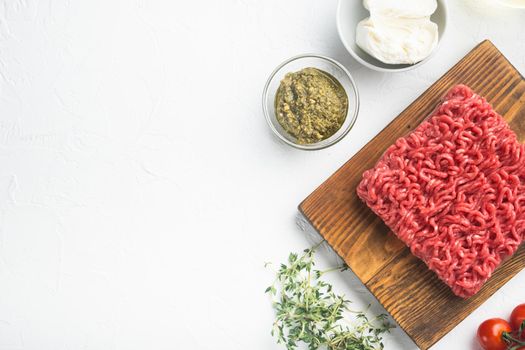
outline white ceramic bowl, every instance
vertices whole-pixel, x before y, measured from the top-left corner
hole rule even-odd
[[[413,69],[425,63],[435,54],[439,47],[446,30],[448,15],[448,10],[446,0],[437,0],[438,6],[436,12],[431,16],[431,20],[438,25],[439,38],[437,46],[429,57],[415,64],[386,64],[376,59],[357,46],[356,41],[356,28],[358,23],[362,20],[370,16],[369,11],[364,8],[361,0],[339,0],[337,12],[337,24],[339,35],[345,47],[348,51],[358,62],[371,69],[383,72],[401,72]]]

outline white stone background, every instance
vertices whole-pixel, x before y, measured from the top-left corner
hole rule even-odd
[[[265,261],[282,262],[290,251],[299,251],[313,243],[295,223],[297,204],[366,143],[411,102],[479,42],[489,37],[519,70],[525,73],[525,13],[474,0],[450,0],[449,30],[437,55],[425,65],[407,73],[383,74],[363,68],[346,53],[337,35],[335,23],[336,0],[225,0],[219,1],[139,0],[1,0],[0,5],[0,350],[187,349],[255,350],[282,349],[269,334],[273,316],[268,298],[262,293],[274,276],[262,267]],[[352,72],[361,92],[361,111],[354,130],[336,146],[319,152],[297,151],[277,141],[266,126],[261,109],[261,92],[268,74],[284,59],[303,52],[316,52],[338,59]],[[525,273],[519,274],[436,345],[434,349],[476,349],[474,335],[479,321],[492,316],[506,317],[514,305],[525,300]],[[337,291],[345,294],[360,307],[372,302],[374,312],[382,309],[349,272],[329,276]],[[399,328],[385,340],[386,349],[412,349],[416,347]],[[321,265],[335,262],[334,254],[324,250],[319,257]]]

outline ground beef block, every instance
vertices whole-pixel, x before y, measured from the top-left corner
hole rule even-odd
[[[525,235],[525,147],[519,143],[514,132],[483,98],[474,93],[468,86],[458,85],[450,90],[433,114],[410,134],[397,140],[382,156],[375,167],[365,172],[357,190],[358,195],[427,266],[459,296],[466,298],[476,294],[501,262],[516,252]]]

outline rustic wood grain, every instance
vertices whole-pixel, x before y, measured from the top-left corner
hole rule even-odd
[[[301,203],[299,209],[315,228],[344,260],[399,324],[421,349],[427,349],[446,334],[525,266],[525,246],[521,247],[513,258],[502,264],[478,294],[467,300],[454,296],[448,287],[437,278],[434,273],[427,269],[424,263],[412,255],[409,250],[382,222],[379,218],[360,201],[355,191],[364,171],[373,167],[380,156],[395,140],[413,130],[431,113],[445,93],[456,84],[465,84],[486,98],[509,123],[522,143],[525,138],[525,80],[490,41],[486,40],[476,47],[417,99],[351,159]]]

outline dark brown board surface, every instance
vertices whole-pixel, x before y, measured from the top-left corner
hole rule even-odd
[[[485,40],[474,49],[427,90],[362,149],[300,204],[299,209],[315,228],[344,260],[420,348],[427,349],[445,335],[525,266],[525,244],[520,248],[515,256],[500,266],[478,294],[467,300],[454,296],[447,286],[443,283],[418,259],[412,256],[408,248],[390,232],[380,219],[360,201],[355,191],[364,171],[374,166],[380,155],[398,138],[413,130],[431,113],[445,93],[455,84],[465,84],[487,99],[506,120],[517,134],[522,143],[525,138],[525,80],[489,40]]]

